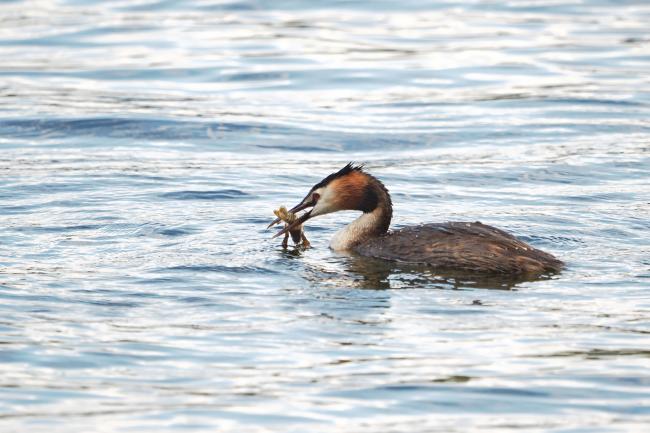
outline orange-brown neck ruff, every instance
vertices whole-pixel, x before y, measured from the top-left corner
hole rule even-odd
[[[331,186],[336,192],[337,207],[342,210],[359,210],[365,213],[354,226],[356,231],[360,230],[364,233],[358,233],[359,237],[367,238],[381,235],[387,232],[392,218],[392,202],[389,194],[383,183],[374,177],[362,171],[353,171],[348,174],[332,181]],[[362,220],[366,224],[361,224]],[[361,241],[366,239],[357,239]]]
[[[337,179],[333,180],[330,186],[336,193],[336,204],[339,209],[344,210],[361,210],[365,212],[371,211],[365,202],[366,192],[369,186],[369,176],[359,171],[354,171],[346,175]],[[377,204],[374,203],[373,209]]]

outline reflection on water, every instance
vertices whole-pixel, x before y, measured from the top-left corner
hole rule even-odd
[[[347,1],[30,1],[0,3],[0,310],[0,431],[80,431],[368,432],[439,431],[644,431],[650,419],[649,335],[650,127],[649,5],[642,1],[380,1],[371,3]],[[350,160],[364,162],[390,188],[395,206],[394,228],[424,222],[479,220],[504,229],[568,262],[563,273],[535,281],[509,281],[465,275],[438,275],[428,269],[337,254],[326,248],[333,233],[355,215],[337,214],[310,221],[307,230],[313,249],[284,251],[265,229],[276,207],[295,203],[312,184]]]
[[[436,270],[424,265],[393,262],[354,255],[344,255],[340,262],[341,269],[330,270],[318,264],[314,264],[303,270],[304,278],[316,285],[323,287],[352,287],[362,289],[378,290],[393,289],[414,289],[418,288],[435,289],[451,289],[455,290],[470,289],[486,289],[509,290],[515,288],[517,284],[532,280],[529,276],[491,275],[479,274],[467,272]],[[297,248],[283,252],[290,258],[301,258],[303,250]],[[549,279],[551,275],[543,275],[533,279],[539,281]]]

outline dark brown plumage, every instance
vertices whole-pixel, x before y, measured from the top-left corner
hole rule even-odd
[[[563,263],[550,254],[534,248],[502,230],[477,222],[450,222],[427,224],[412,226],[387,233],[381,236],[369,239],[355,247],[354,251],[362,255],[401,262],[425,264],[440,270],[459,270],[479,273],[514,274],[539,274],[557,272],[562,269]]]

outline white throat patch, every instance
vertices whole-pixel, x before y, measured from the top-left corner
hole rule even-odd
[[[330,241],[330,248],[337,251],[342,251],[350,249],[372,236],[379,222],[380,215],[377,208],[376,210],[370,213],[365,213],[336,233]]]

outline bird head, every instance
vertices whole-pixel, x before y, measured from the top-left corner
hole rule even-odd
[[[349,163],[338,171],[329,175],[313,186],[299,204],[290,209],[290,213],[297,213],[303,210],[309,209],[292,223],[286,226],[273,237],[279,236],[304,223],[308,220],[317,216],[344,210],[358,210],[364,212],[370,212],[376,208],[380,199],[376,185],[378,183],[385,192],[385,188],[379,181],[364,171],[362,165],[355,165]],[[268,228],[280,222],[279,218],[271,223]]]

